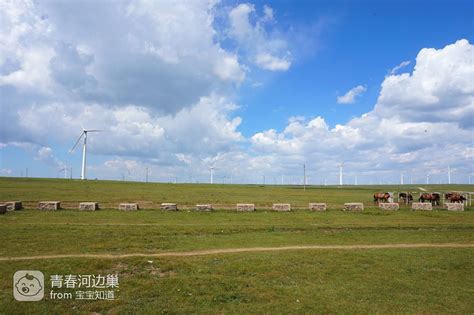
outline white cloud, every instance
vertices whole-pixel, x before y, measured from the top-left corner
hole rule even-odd
[[[176,154],[175,154],[177,159],[182,162],[188,165],[191,164],[192,160],[192,156],[191,155],[181,154],[183,153],[178,153]]]
[[[13,172],[11,169],[7,168],[1,168],[0,171],[0,175],[3,176],[10,176],[14,173]]]
[[[2,40],[0,44],[0,86],[12,86],[17,88],[15,96],[24,100],[25,96],[21,89],[27,89],[43,98],[48,98],[52,101],[90,100],[111,105],[123,106],[134,104],[153,108],[164,113],[175,113],[198,102],[200,98],[220,90],[231,90],[245,79],[245,66],[240,64],[238,55],[221,47],[215,36],[218,31],[214,27],[215,2],[205,0],[164,2],[156,1],[115,2],[111,3],[74,1],[70,2],[47,1],[36,2],[26,1],[2,2],[0,33]]]
[[[115,158],[106,161],[101,164],[88,166],[89,173],[93,174],[93,177],[106,178],[110,178],[126,180],[131,181],[141,181],[145,180],[146,176],[146,171],[147,167],[149,168],[148,173],[150,175],[154,174],[151,169],[148,165],[136,160],[127,159],[121,158]]]
[[[237,46],[247,55],[248,60],[262,69],[270,71],[286,71],[291,67],[292,61],[291,54],[288,49],[289,44],[282,32],[272,31],[275,22],[273,9],[265,4],[262,17],[257,16],[255,8],[253,4],[244,3],[236,6],[230,10],[229,15],[230,26],[229,35],[237,42]]]
[[[249,20],[249,15],[255,11],[255,6],[250,4],[244,3],[246,4],[240,4],[238,5],[230,11],[229,15],[231,28],[231,32],[234,36],[240,40],[245,40],[248,36],[253,36],[254,28],[251,24]]]
[[[220,59],[216,60],[214,67],[214,73],[221,79],[225,81],[232,81],[240,83],[245,79],[245,73],[239,63],[236,55],[232,55],[228,55]]]
[[[233,95],[235,87],[245,80],[246,66],[240,63],[238,53],[224,49],[217,40],[214,19],[216,1],[191,1],[155,2],[145,1],[104,3],[100,2],[59,2],[55,1],[35,2],[26,0],[1,2],[0,19],[0,86],[2,97],[2,117],[10,122],[0,125],[0,141],[3,145],[21,143],[50,147],[57,144],[69,146],[78,135],[82,127],[108,130],[90,137],[91,154],[119,155],[141,157],[158,155],[157,159],[174,156],[174,152],[214,154],[244,140],[238,129],[241,119],[232,115],[237,106],[228,98],[217,95]]]
[[[424,49],[419,52],[413,73],[388,76],[384,80],[378,101],[373,111],[351,120],[345,124],[329,128],[322,117],[318,117],[308,121],[301,118],[291,119],[282,133],[272,129],[257,133],[251,138],[252,148],[261,155],[274,157],[278,162],[290,168],[296,159],[301,163],[310,163],[326,176],[329,169],[337,170],[337,164],[345,160],[348,168],[353,173],[366,174],[374,172],[390,174],[395,170],[404,170],[419,177],[428,170],[438,170],[438,174],[444,174],[446,165],[457,165],[458,172],[472,173],[472,158],[467,157],[472,150],[472,125],[474,121],[473,107],[474,101],[474,63],[473,46],[463,39],[441,49]]]
[[[367,90],[365,86],[360,85],[353,88],[347,92],[342,96],[338,96],[336,101],[340,104],[350,104],[354,103],[357,97],[361,95]]]
[[[123,107],[76,103],[66,104],[51,103],[31,106],[18,111],[18,120],[10,123],[16,124],[21,132],[17,132],[18,138],[28,138],[31,142],[43,144],[48,143],[52,137],[58,141],[72,145],[82,128],[101,129],[105,131],[89,136],[89,147],[91,152],[96,154],[146,157],[159,156],[163,158],[174,158],[176,152],[187,154],[193,153],[199,155],[215,154],[221,150],[226,150],[244,140],[237,128],[241,122],[240,117],[230,117],[231,113],[238,107],[221,96],[202,97],[193,107],[183,109],[174,115],[163,115],[141,106],[131,105]]]
[[[390,74],[391,75],[393,75],[397,73],[400,69],[404,68],[410,64],[412,62],[408,61],[404,61],[402,62],[398,65],[391,69]]]
[[[50,147],[41,147],[37,152],[37,154],[35,158],[36,160],[44,162],[46,164],[59,170],[60,169],[65,167],[64,163],[54,156],[53,151]]]
[[[290,61],[284,58],[279,58],[266,53],[261,53],[263,54],[258,54],[255,61],[257,65],[261,67],[263,69],[273,71],[287,71],[292,63]]]
[[[109,177],[123,169],[140,179],[147,165],[156,178],[167,179],[185,173],[195,178],[208,179],[207,164],[218,158],[217,176],[260,182],[262,175],[297,174],[304,162],[321,176],[329,176],[341,161],[346,161],[348,175],[351,169],[369,173],[405,169],[425,171],[436,169],[448,163],[455,169],[468,174],[473,155],[472,130],[474,122],[474,48],[466,39],[439,49],[428,48],[420,50],[411,73],[397,73],[409,63],[403,61],[384,79],[374,110],[332,128],[323,117],[291,117],[281,132],[272,127],[245,138],[239,130],[242,120],[237,114],[238,105],[233,102],[236,90],[257,68],[270,71],[288,71],[294,62],[288,34],[279,29],[276,18],[279,14],[267,5],[260,14],[252,4],[238,4],[223,15],[215,1],[147,1],[123,2],[37,1],[0,1],[0,88],[3,120],[9,122],[0,125],[0,147],[12,146],[23,149],[50,166],[59,167],[62,163],[53,152],[59,147],[71,147],[83,127],[107,130],[90,136],[90,155],[107,155],[106,163],[90,166],[92,172]],[[353,103],[367,88],[358,86],[338,98],[338,103]],[[225,16],[222,24],[216,23],[215,16]]]
[[[267,5],[264,5],[264,19],[267,21],[273,21],[274,19],[274,12],[272,8]]]
[[[48,66],[49,62],[54,55],[54,51],[50,46],[50,42],[48,36],[50,29],[49,23],[36,14],[32,1],[23,0],[25,1],[2,1],[0,4],[0,19],[2,22],[0,28],[0,36],[2,39],[0,42],[0,86],[5,85],[11,85],[21,89],[35,89],[47,93],[51,85],[50,71]]]
[[[389,76],[384,80],[375,110],[381,117],[400,117],[404,120],[415,122],[455,122],[462,128],[474,128],[474,47],[466,40],[460,40],[455,43],[438,50],[431,48],[422,49],[417,56],[413,73],[407,73]]]

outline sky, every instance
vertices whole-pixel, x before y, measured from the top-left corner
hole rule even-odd
[[[101,129],[88,135],[87,178],[145,181],[174,182],[209,182],[211,165],[216,183],[302,184],[304,164],[308,184],[339,184],[339,165],[344,164],[343,184],[385,184],[410,183],[447,183],[449,166],[452,183],[467,183],[474,174],[474,3],[470,1],[252,1],[88,1],[0,1],[0,176],[59,177],[80,178],[82,146],[70,151],[83,129]]]

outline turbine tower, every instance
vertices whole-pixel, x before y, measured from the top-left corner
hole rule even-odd
[[[451,184],[451,172],[449,164],[448,167],[448,184]]]
[[[218,153],[214,158],[206,159],[201,160],[208,165],[208,167],[210,171],[210,184],[213,184],[214,182],[214,170],[216,169],[216,165],[218,161],[220,158],[220,153]],[[206,163],[210,163],[208,164]]]
[[[209,166],[210,172],[210,184],[213,184],[213,179],[215,167],[215,165],[211,165],[213,166]]]
[[[69,170],[69,168],[65,167],[59,170],[59,172],[65,171],[64,172],[64,179],[67,179],[67,173]]]
[[[304,163],[303,168],[303,174],[304,172],[303,176],[304,174],[303,179],[304,191],[306,191],[306,167]]]
[[[87,145],[87,136],[88,132],[98,132],[102,130],[87,129],[83,129],[83,130],[73,147],[70,151],[69,154],[73,153],[76,147],[82,138],[83,138],[83,150],[82,163],[81,180],[87,179],[86,178],[86,165]]]
[[[342,186],[343,184],[343,170],[344,162],[340,164],[339,169],[339,185]]]

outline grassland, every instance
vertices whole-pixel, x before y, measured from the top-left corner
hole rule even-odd
[[[474,212],[471,207],[457,214],[441,210],[430,212],[413,212],[404,207],[398,212],[383,212],[373,207],[371,197],[374,191],[399,191],[401,187],[310,187],[305,192],[299,187],[155,184],[95,181],[86,182],[38,179],[1,179],[0,184],[0,200],[23,200],[28,209],[0,216],[2,239],[0,258],[66,254],[114,254],[140,253],[146,256],[115,259],[85,258],[76,257],[32,260],[0,261],[0,313],[129,313],[341,313],[473,313],[474,248],[403,248],[339,250],[292,250],[277,252],[252,252],[183,257],[152,257],[155,253],[182,252],[209,249],[314,245],[403,244],[474,244]],[[15,270],[42,270],[48,280],[51,274],[120,274],[120,288],[115,301],[60,301],[47,298],[39,302],[16,302],[12,295],[12,276]],[[34,209],[38,200],[61,200],[67,209],[54,212],[42,212]],[[340,211],[342,202],[363,201],[367,207],[363,213],[347,213]],[[80,212],[75,209],[79,201],[99,201],[103,209],[95,212]],[[253,202],[259,210],[252,213],[238,213],[229,210],[236,202]],[[123,201],[138,202],[145,210],[134,212],[120,212],[113,209]],[[279,213],[268,210],[273,202],[289,202],[298,209],[289,213]],[[304,210],[308,202],[328,202],[329,210],[320,214]],[[200,213],[188,210],[197,203],[211,203],[217,205],[217,211],[210,213]],[[176,212],[156,211],[160,202],[177,202],[184,210]],[[474,191],[472,186],[424,186],[426,190],[436,191],[459,190]],[[416,185],[402,190],[417,191]]]
[[[76,209],[79,201],[97,201],[105,208],[117,208],[119,202],[137,202],[144,209],[158,209],[160,202],[174,202],[184,209],[193,207],[198,203],[210,203],[219,209],[234,208],[235,204],[248,202],[253,203],[259,208],[270,209],[272,204],[282,202],[292,204],[293,208],[306,209],[309,202],[326,202],[330,208],[337,208],[341,209],[344,202],[362,202],[367,206],[373,206],[373,193],[381,191],[405,191],[420,192],[419,185],[391,186],[355,186],[351,187],[323,186],[309,186],[304,192],[301,186],[277,186],[200,184],[166,184],[114,181],[89,181],[54,179],[26,179],[20,178],[14,179],[0,178],[0,194],[4,200],[22,200],[27,207],[35,208],[38,200],[61,200],[63,207]],[[474,191],[474,185],[420,185],[428,191]]]

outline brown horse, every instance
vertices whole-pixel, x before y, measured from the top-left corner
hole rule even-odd
[[[460,194],[456,192],[450,192],[452,193],[447,193],[446,192],[445,197],[449,202],[454,203],[462,203],[467,200],[466,199],[466,198]]]
[[[379,193],[374,193],[373,198],[374,196],[374,203],[379,203],[380,201],[385,202],[387,202],[391,196],[390,195],[389,193],[377,192]]]
[[[424,193],[420,195],[419,201],[422,202],[429,201],[434,205],[439,205],[440,203],[440,194],[438,193]]]

